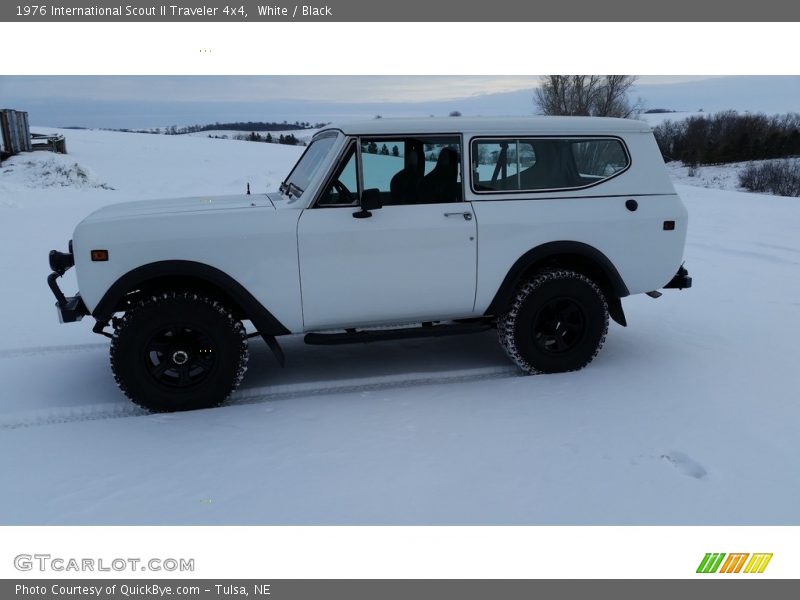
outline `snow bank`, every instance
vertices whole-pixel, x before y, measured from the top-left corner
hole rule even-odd
[[[62,187],[79,189],[90,188],[114,189],[102,181],[88,168],[76,162],[66,155],[54,154],[50,152],[36,152],[14,156],[4,164],[1,171],[0,188],[7,193],[41,188]]]

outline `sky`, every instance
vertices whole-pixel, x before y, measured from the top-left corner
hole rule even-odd
[[[352,118],[444,115],[455,109],[466,115],[534,115],[533,91],[540,81],[536,76],[0,76],[0,106],[29,111],[31,123],[37,125],[124,128],[145,128],[233,121],[297,121],[326,122]],[[681,111],[691,111],[703,108],[706,112],[731,109],[743,111],[778,112],[800,111],[800,77],[776,76],[639,76],[632,96],[643,101],[646,108],[666,108]]]

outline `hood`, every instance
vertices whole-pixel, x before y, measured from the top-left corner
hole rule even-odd
[[[125,202],[107,206],[92,213],[86,218],[84,222],[92,222],[132,218],[149,215],[208,212],[212,211],[245,209],[274,208],[273,204],[266,194],[256,195],[205,196],[171,199],[167,199]]]

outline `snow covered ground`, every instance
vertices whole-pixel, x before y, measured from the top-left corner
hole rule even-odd
[[[279,369],[262,342],[252,340],[250,370],[230,405],[214,410],[151,416],[135,408],[116,389],[108,364],[106,340],[90,333],[90,322],[59,326],[45,281],[48,249],[64,247],[77,220],[101,205],[138,198],[240,192],[248,181],[255,192],[275,188],[303,149],[187,136],[159,136],[90,131],[66,131],[69,155],[32,154],[15,157],[0,167],[0,270],[3,280],[0,346],[0,463],[0,524],[800,524],[799,435],[800,243],[797,228],[800,200],[678,185],[691,217],[686,259],[695,285],[690,291],[665,291],[663,298],[634,297],[624,300],[629,328],[612,325],[605,348],[589,368],[574,374],[520,377],[501,353],[493,334],[333,348],[305,346],[299,338],[282,339],[289,364]],[[73,292],[75,281],[68,276],[63,287]]]
[[[750,165],[759,165],[771,162],[797,162],[797,157],[790,158],[731,163],[719,165],[702,165],[692,168],[685,165],[679,161],[669,162],[666,166],[674,182],[682,184],[714,189],[745,191],[739,184],[739,177],[742,171]]]

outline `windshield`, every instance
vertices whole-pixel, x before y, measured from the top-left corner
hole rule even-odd
[[[315,139],[311,144],[295,166],[282,187],[282,191],[286,190],[291,196],[300,197],[320,168],[329,152],[337,139],[336,134]]]

